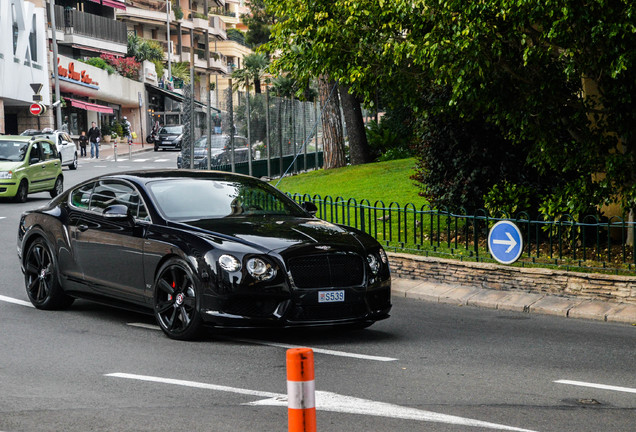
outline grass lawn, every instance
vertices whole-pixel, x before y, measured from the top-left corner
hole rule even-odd
[[[339,196],[346,199],[353,198],[359,202],[363,199],[367,199],[372,205],[377,201],[383,201],[385,205],[396,202],[403,206],[411,202],[418,208],[426,203],[425,199],[417,195],[418,189],[410,178],[414,172],[415,162],[414,158],[373,163],[328,170],[319,170],[290,177],[284,177],[277,186],[278,178],[270,183],[285,192],[301,194],[318,195],[322,197],[330,196],[334,199]]]

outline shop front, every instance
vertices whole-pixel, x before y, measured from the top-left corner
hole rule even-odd
[[[106,71],[71,58],[59,55],[57,67],[60,90],[63,100],[61,112],[63,128],[67,128],[72,137],[77,138],[83,131],[87,131],[93,121],[99,126],[109,124],[114,120],[127,116],[134,130],[147,130],[146,121],[139,107],[143,102],[141,98],[144,91],[144,86],[141,82],[126,78],[116,74],[109,75]]]

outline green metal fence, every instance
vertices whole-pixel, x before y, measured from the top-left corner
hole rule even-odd
[[[518,264],[523,266],[554,267],[585,271],[605,271],[619,274],[636,275],[636,224],[617,217],[605,220],[595,216],[587,216],[577,222],[570,215],[565,215],[556,220],[531,220],[527,213],[520,213],[515,218],[490,216],[485,210],[479,210],[472,214],[465,212],[454,213],[424,205],[418,209],[412,202],[402,206],[395,202],[387,204],[381,201],[360,200],[295,194],[290,196],[297,202],[312,201],[318,208],[318,218],[356,228],[374,237],[389,250],[481,261],[493,262],[487,248],[488,231],[497,221],[508,220],[516,223],[523,234],[524,250]]]

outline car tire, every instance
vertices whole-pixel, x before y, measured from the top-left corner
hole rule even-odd
[[[55,182],[53,189],[50,190],[50,194],[51,198],[54,198],[59,195],[63,192],[63,180],[61,176],[58,176],[58,177]]]
[[[36,308],[46,310],[53,310],[66,308],[72,304],[75,299],[65,294],[59,282],[58,275],[58,271],[55,258],[48,243],[42,237],[38,237],[28,246],[24,261],[24,266],[25,270],[24,275],[27,294],[31,302]]]
[[[23,179],[20,183],[14,199],[15,202],[22,203],[26,202],[28,194],[28,181]]]
[[[78,160],[77,153],[74,154],[73,162],[69,165],[69,169],[72,170],[76,170],[78,166]]]
[[[179,259],[173,258],[164,263],[159,270],[154,284],[153,309],[155,318],[160,328],[169,338],[179,340],[194,340],[199,335],[202,327],[202,320],[199,310],[199,299],[200,285],[196,277],[186,262]]]

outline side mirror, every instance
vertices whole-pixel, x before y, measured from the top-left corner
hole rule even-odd
[[[313,216],[317,213],[318,209],[316,205],[312,202],[306,201],[300,204],[302,208]]]
[[[104,209],[103,216],[108,219],[115,220],[129,220],[131,223],[133,220],[133,218],[129,211],[128,207],[124,205],[120,204],[114,204]]]

